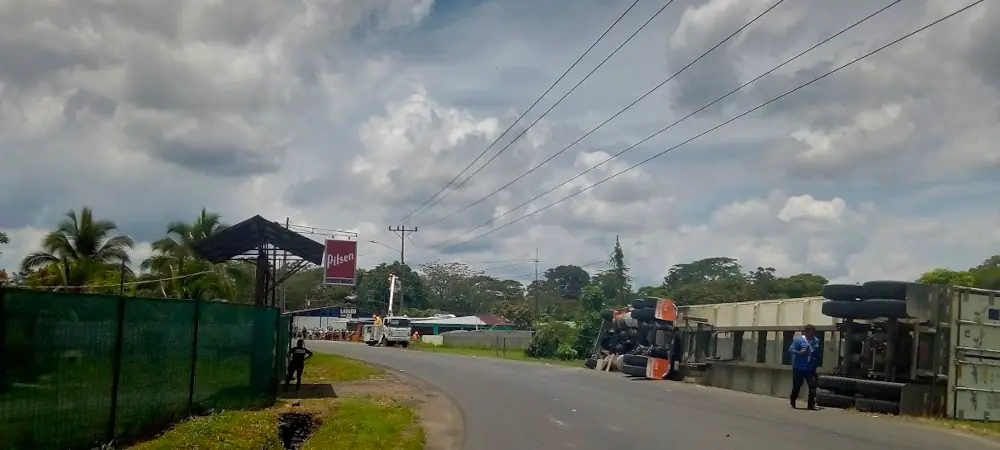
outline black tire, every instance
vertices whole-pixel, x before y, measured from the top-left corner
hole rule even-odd
[[[595,369],[597,365],[597,360],[594,358],[586,358],[584,366],[589,369]]]
[[[879,414],[894,415],[898,415],[900,406],[898,402],[887,401],[867,398],[857,398],[855,401],[855,408],[859,411]]]
[[[864,293],[863,287],[858,285],[836,284],[830,284],[823,287],[822,294],[824,298],[835,301],[854,301],[863,297]]]
[[[834,376],[818,376],[818,387],[823,390],[839,395],[848,396],[853,398],[856,392],[856,385],[859,380],[851,378]]]
[[[369,346],[373,346],[372,347],[376,345],[376,342],[372,341],[368,341],[365,343]]]
[[[601,310],[600,315],[601,319],[606,320],[612,320],[614,317],[614,311],[610,310]]]
[[[645,366],[637,366],[626,364],[622,364],[619,371],[626,375],[637,377],[645,377],[646,373],[646,369]]]
[[[402,342],[400,343],[401,347],[405,349],[408,348],[409,343],[407,340],[406,342]]]
[[[906,302],[902,300],[886,299],[867,299],[859,302],[835,301],[825,301],[822,306],[822,313],[830,317],[845,319],[905,318],[909,317],[906,313]]]
[[[650,322],[654,321],[655,317],[655,308],[645,308],[641,309],[634,309],[632,312],[632,317],[636,320],[640,322]]]
[[[623,355],[623,364],[628,365],[637,366],[645,368],[647,363],[647,357],[638,355]]]
[[[863,284],[863,294],[862,299],[882,299],[905,300],[908,287],[910,283],[901,281],[870,281]]]
[[[639,299],[631,301],[631,305],[633,309],[638,309],[655,308],[657,304],[658,299],[652,298],[645,299]]]
[[[851,396],[841,395],[822,389],[817,392],[816,400],[817,406],[845,409],[855,406],[855,398]]]
[[[649,349],[648,353],[650,357],[658,358],[663,359],[670,359],[670,350],[666,347],[654,346]]]
[[[856,380],[855,387],[855,393],[867,398],[895,402],[899,401],[902,393],[903,383],[888,382],[876,380]]]

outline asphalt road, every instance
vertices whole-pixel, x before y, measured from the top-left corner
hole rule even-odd
[[[616,373],[604,373],[585,369],[517,361],[411,351],[393,348],[373,348],[358,344],[315,341],[306,344],[312,349],[351,357],[398,369],[437,387],[453,400],[464,413],[467,450],[556,449],[618,450],[662,448],[669,445],[675,448],[708,449],[736,448],[750,450],[879,450],[896,449],[947,450],[1000,449],[1000,442],[897,418],[887,418],[833,409],[814,411],[790,409],[787,400],[668,381],[632,381]]]

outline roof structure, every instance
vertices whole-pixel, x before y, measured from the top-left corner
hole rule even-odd
[[[198,242],[193,246],[193,250],[199,257],[214,263],[218,263],[229,260],[245,254],[252,250],[269,244],[313,264],[322,265],[325,248],[322,244],[300,234],[289,230],[276,223],[265,219],[258,214],[235,225],[226,228],[212,236]]]

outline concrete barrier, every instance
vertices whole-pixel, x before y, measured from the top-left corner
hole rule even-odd
[[[532,338],[532,332],[528,331],[508,330],[481,330],[477,331],[454,331],[443,333],[437,336],[432,337],[441,337],[441,344],[432,344],[453,347],[501,349],[522,349],[530,343]]]

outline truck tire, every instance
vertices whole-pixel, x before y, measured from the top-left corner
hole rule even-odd
[[[622,360],[624,365],[630,365],[635,366],[646,367],[647,361],[647,357],[638,355],[624,355]]]
[[[597,365],[597,360],[594,358],[586,358],[584,366],[589,369],[595,369]]]
[[[371,346],[373,346],[372,347],[376,345],[376,342],[374,341],[365,341],[366,345]]]
[[[632,308],[637,309],[655,308],[657,304],[658,299],[652,298],[652,299],[649,298],[645,299],[641,299],[633,300],[631,303]]]
[[[655,308],[644,308],[640,309],[636,309],[631,312],[631,317],[640,322],[652,322],[655,318]]]
[[[867,398],[857,398],[855,401],[855,408],[859,411],[879,414],[894,415],[899,415],[899,403],[889,401]]]
[[[612,320],[614,317],[614,311],[605,309],[607,310],[601,310],[600,315],[601,319],[606,320]]]
[[[645,366],[636,366],[627,364],[623,364],[620,368],[620,370],[623,374],[635,377],[645,377],[646,373],[646,369]]]
[[[405,349],[409,347],[408,346],[409,342],[408,341],[404,341],[400,343],[400,346]]]
[[[818,406],[835,408],[846,409],[853,407],[855,404],[855,398],[851,396],[841,395],[835,393],[821,388],[817,393],[816,402]]]
[[[854,397],[856,390],[856,385],[859,380],[851,378],[835,376],[818,376],[818,388],[839,395]]]
[[[822,305],[822,313],[830,317],[845,319],[907,318],[909,317],[906,313],[906,302],[902,300],[877,298],[879,299],[866,299],[858,302],[836,301],[825,301]]]
[[[824,298],[835,301],[856,301],[864,296],[864,291],[863,287],[858,285],[838,284],[829,284],[823,287],[822,294]]]
[[[855,387],[855,393],[867,398],[895,402],[900,400],[904,383],[889,382],[876,380],[856,380]]]
[[[863,284],[863,294],[862,299],[882,299],[905,300],[908,286],[911,283],[902,281],[870,281]]]

